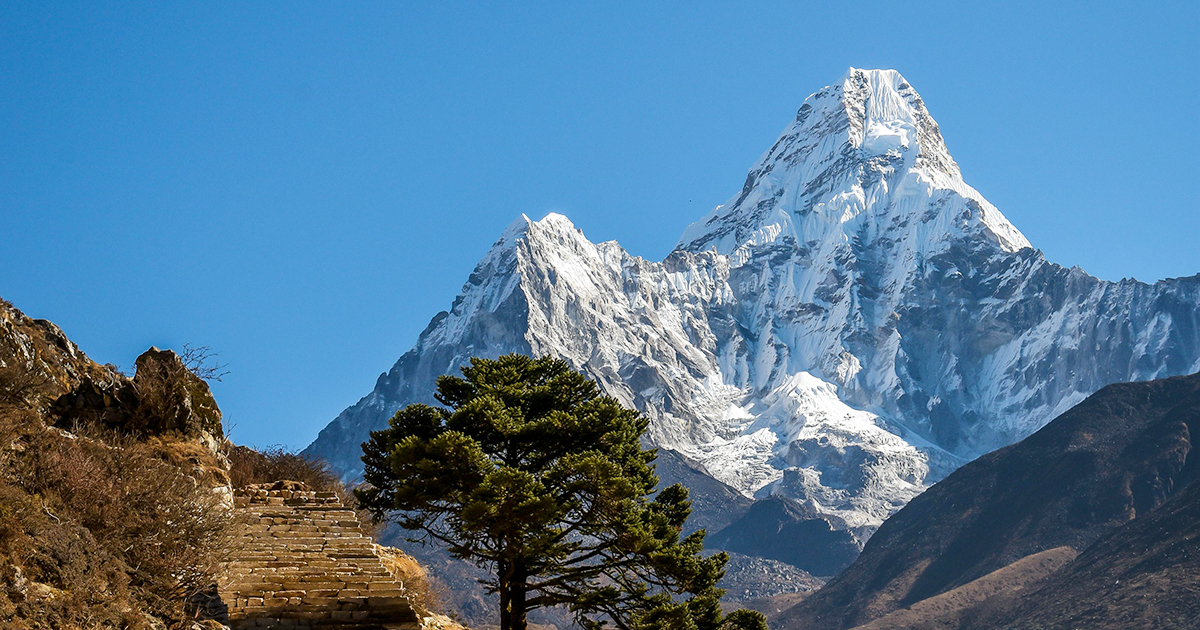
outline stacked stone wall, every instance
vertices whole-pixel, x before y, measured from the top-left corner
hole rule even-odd
[[[405,630],[418,628],[418,621],[401,582],[386,569],[371,538],[364,534],[354,512],[344,507],[335,493],[311,491],[295,481],[246,487],[235,492],[234,501],[242,532],[220,586],[221,597],[230,607],[230,625],[236,630],[247,628],[311,628],[325,630]]]

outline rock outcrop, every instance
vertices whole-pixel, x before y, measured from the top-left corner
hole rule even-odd
[[[60,427],[69,428],[78,424],[98,423],[125,433],[146,436],[170,433],[190,438],[199,438],[210,441],[223,437],[222,416],[206,382],[194,374],[175,351],[152,347],[135,359],[136,372],[132,379],[116,374],[102,381],[85,376],[71,389],[54,400],[49,411]]]
[[[115,383],[126,379],[110,366],[101,365],[92,360],[54,324],[48,320],[30,318],[6,301],[0,298],[0,403],[4,404],[42,408],[86,381],[96,384],[97,389],[107,389]]]
[[[782,496],[773,496],[755,502],[746,513],[726,527],[712,534],[705,542],[713,547],[750,556],[784,562],[817,576],[832,576],[844,569],[857,557],[861,543],[837,517],[820,514],[808,506]]]
[[[190,370],[181,357],[170,349],[164,350],[152,347],[136,359],[133,382],[141,396],[143,405],[150,406],[156,422],[144,429],[153,432],[175,431],[187,435],[199,435],[203,433],[218,436],[222,435],[221,413],[207,383]]]
[[[345,630],[418,629],[418,621],[403,583],[387,570],[374,543],[363,532],[354,512],[342,505],[335,492],[313,492],[299,482],[281,482],[239,488],[235,493],[236,517],[243,521],[241,537],[220,586],[221,598],[229,605],[232,628],[315,628]]]

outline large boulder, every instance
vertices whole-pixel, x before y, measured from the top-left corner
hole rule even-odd
[[[139,409],[144,425],[141,429],[151,433],[176,432],[191,436],[205,432],[214,436],[222,436],[221,413],[207,383],[192,372],[174,351],[152,347],[137,358],[133,383],[141,399]]]

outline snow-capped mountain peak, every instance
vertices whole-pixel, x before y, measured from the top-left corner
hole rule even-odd
[[[856,239],[868,239],[867,246],[879,240],[904,243],[905,256],[942,252],[951,240],[969,232],[981,233],[1010,253],[1030,246],[1026,238],[993,206],[963,181],[957,164],[952,160],[937,126],[917,92],[895,70],[863,70],[852,68],[840,82],[808,96],[794,120],[752,168],[740,193],[685,230],[677,248],[696,252],[714,247],[738,264],[753,256],[753,251],[782,238],[820,251]]]
[[[867,70],[851,68],[843,78],[840,85],[840,94],[830,94],[844,110],[851,124],[850,143],[868,155],[882,155],[891,150],[916,148],[927,159],[936,160],[939,168],[951,176],[959,177],[958,167],[949,154],[937,125],[929,115],[919,95],[896,70]]]
[[[614,242],[594,244],[564,216],[553,213],[536,222],[523,215],[507,228],[476,267],[449,311],[440,313],[370,393],[332,422],[308,450],[350,474],[359,471],[360,443],[402,405],[431,402],[436,377],[454,372],[471,357],[514,353],[560,356],[596,380],[606,392],[650,417],[649,442],[679,452],[746,495],[785,494],[864,534],[932,482],[974,456],[1023,438],[1106,383],[1181,374],[1200,367],[1200,276],[1147,285],[1133,281],[1110,283],[1047,262],[1000,212],[965,182],[919,95],[897,71],[851,69],[840,81],[809,96],[773,146],[754,164],[739,194],[686,229],[676,249],[660,263],[630,255]]]

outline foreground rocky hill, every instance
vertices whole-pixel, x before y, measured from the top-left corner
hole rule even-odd
[[[404,404],[432,401],[434,380],[475,356],[493,357],[510,352],[561,357],[599,382],[607,393],[651,417],[650,442],[681,455],[745,497],[784,496],[841,528],[859,548],[877,526],[930,485],[977,456],[1020,440],[1108,383],[1158,378],[1200,370],[1200,276],[1145,283],[1134,280],[1107,282],[1046,260],[996,208],[965,182],[925,104],[912,86],[893,70],[855,70],[809,97],[780,137],[754,165],[738,194],[685,230],[677,248],[660,263],[632,256],[614,242],[592,243],[562,215],[514,221],[479,263],[449,310],[435,315],[417,341],[360,401],[335,418],[305,452],[325,458],[350,477],[359,471],[360,444]],[[819,566],[805,558],[793,558],[799,567],[817,573]]]
[[[341,499],[349,493],[323,465],[292,454],[233,447],[224,436],[220,411],[192,356],[152,348],[138,358],[133,378],[91,360],[52,323],[30,318],[0,299],[0,628],[119,628],[150,629],[284,626],[378,630],[385,627],[460,628],[446,617],[433,613],[423,568],[397,550],[376,546]],[[246,485],[281,475],[299,476],[323,485],[320,495],[294,482],[245,490]]]
[[[1200,458],[1196,449],[1200,428],[1200,374],[1146,382],[1109,385],[1025,440],[972,461],[909,503],[878,530],[853,565],[779,619],[781,629],[810,630],[853,628],[1181,628],[1200,627],[1200,536]]]
[[[231,497],[227,467],[217,446],[223,441],[219,412],[205,383],[191,373],[175,353],[152,349],[140,357],[134,379],[92,361],[52,323],[27,317],[8,303],[0,300],[0,616],[10,628],[162,627],[166,624],[179,626],[194,617],[186,599],[214,579],[231,527],[227,512]]]

